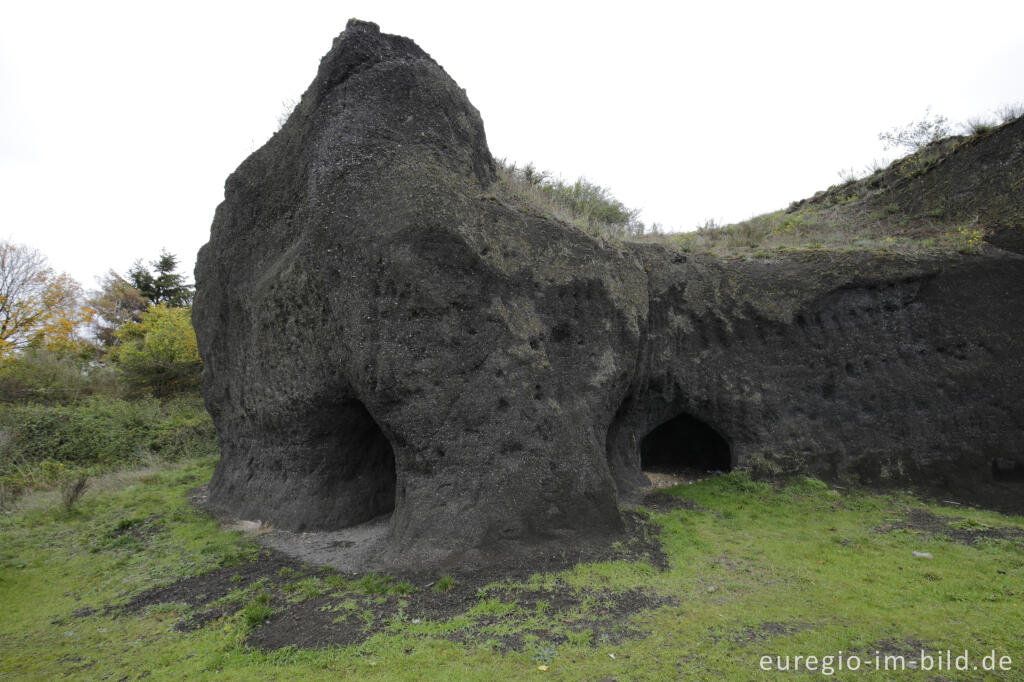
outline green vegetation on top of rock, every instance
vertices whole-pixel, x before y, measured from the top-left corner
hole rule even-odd
[[[688,251],[736,257],[768,259],[806,250],[863,251],[919,256],[981,253],[986,242],[1016,252],[1024,230],[1024,120],[1022,108],[1010,105],[996,112],[1002,121],[975,118],[964,126],[965,135],[952,135],[944,117],[925,120],[881,135],[892,145],[912,149],[911,153],[882,168],[879,164],[865,178],[841,173],[846,181],[782,209],[723,227],[710,222],[693,232],[644,237]]]
[[[500,159],[497,164],[498,172],[497,192],[502,199],[522,209],[572,225],[591,235],[607,238],[628,238],[643,235],[646,226],[638,219],[639,209],[630,209],[612,195],[610,190],[581,177],[569,184],[545,171],[539,170],[531,163],[521,167]]]

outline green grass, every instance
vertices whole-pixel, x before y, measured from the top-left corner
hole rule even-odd
[[[251,630],[256,628],[263,624],[273,613],[270,603],[272,598],[270,594],[263,592],[258,595],[242,609],[242,620],[246,629]]]
[[[933,210],[912,221],[898,214],[899,207],[885,206],[880,209],[852,189],[847,192],[839,191],[833,203],[824,202],[801,206],[794,210],[781,210],[753,217],[741,222],[719,227],[699,228],[693,232],[647,235],[643,238],[690,252],[746,259],[771,260],[806,251],[861,252],[915,256],[981,253],[987,229],[976,222],[966,225],[944,221],[940,213]]]
[[[16,510],[0,517],[0,678],[23,679],[254,679],[654,679],[775,679],[757,668],[761,656],[860,654],[943,649],[1012,656],[1013,669],[991,679],[1019,679],[1024,661],[1024,541],[1019,538],[978,540],[969,545],[905,523],[911,512],[928,512],[957,534],[1024,528],[1024,519],[969,509],[929,506],[909,495],[840,491],[808,478],[777,487],[735,473],[671,490],[699,508],[645,513],[659,530],[671,568],[662,572],[645,563],[599,562],[482,588],[465,612],[446,619],[415,619],[405,600],[419,590],[433,591],[378,574],[349,578],[305,567],[254,581],[243,577],[242,563],[256,551],[240,534],[223,530],[187,503],[189,490],[209,477],[213,462],[210,458],[99,478],[70,513],[62,510],[57,492],[34,492],[21,499]],[[339,647],[261,651],[246,647],[245,638],[300,598],[326,600],[324,609],[343,620],[349,614],[375,624],[366,605],[393,599],[404,609],[364,642]],[[196,610],[183,601],[157,604],[137,613],[106,612],[145,590],[227,565],[232,590],[220,603],[225,613],[195,630],[181,632],[174,626]],[[594,624],[617,596],[636,590],[676,599],[677,603],[643,611],[622,623],[639,638],[625,639]],[[555,591],[532,607],[516,597],[516,588]],[[570,609],[554,604],[560,589],[581,598]],[[878,679],[929,679],[917,672],[875,674]],[[978,679],[978,673],[943,673],[943,679]],[[521,637],[522,647],[502,652],[507,637]],[[789,674],[788,680],[819,678],[821,673]],[[862,672],[834,674],[835,679],[863,679]],[[915,559],[913,551],[932,553],[933,559]],[[462,578],[448,589],[454,596],[462,586]]]
[[[414,589],[408,582],[400,581],[396,581],[393,576],[370,573],[364,576],[353,583],[353,587],[358,591],[364,594],[371,595],[380,595],[391,594],[402,595],[407,594]]]
[[[285,591],[290,593],[289,601],[298,602],[321,596],[327,592],[328,587],[323,579],[315,576],[311,576],[287,585],[282,588]]]

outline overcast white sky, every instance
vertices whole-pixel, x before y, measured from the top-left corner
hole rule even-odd
[[[318,62],[351,16],[377,22],[385,32],[410,36],[452,75],[482,114],[493,155],[536,164],[571,179],[581,175],[610,188],[620,200],[670,229],[690,229],[708,217],[729,223],[781,207],[838,181],[837,171],[887,156],[877,139],[878,132],[922,118],[926,106],[957,121],[1024,98],[1024,2],[647,2],[610,3],[590,2],[312,2],[60,2],[0,0],[0,238],[31,245],[88,288],[109,268],[124,272],[136,258],[152,259],[166,246],[190,273],[197,249],[204,243],[228,173],[275,131],[284,100],[297,99],[315,74]]]

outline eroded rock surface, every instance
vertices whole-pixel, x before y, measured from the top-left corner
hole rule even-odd
[[[205,367],[204,395],[219,432],[222,455],[208,494],[212,507],[291,530],[338,529],[392,513],[380,566],[402,568],[491,564],[610,540],[621,532],[619,496],[645,484],[640,457],[678,457],[664,445],[691,438],[705,468],[736,466],[766,473],[808,472],[836,479],[945,482],[958,486],[1015,485],[992,479],[996,458],[1006,472],[1024,466],[1022,256],[993,249],[983,256],[915,260],[866,254],[813,254],[781,263],[740,262],[676,253],[657,245],[607,244],[560,223],[507,206],[494,195],[495,169],[478,112],[445,71],[409,39],[382,34],[374,24],[352,21],[322,61],[316,78],[283,128],[230,176],[207,243],[198,256],[194,318]]]

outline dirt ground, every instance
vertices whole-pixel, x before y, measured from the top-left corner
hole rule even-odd
[[[579,587],[556,579],[537,584],[520,582],[539,570],[556,570],[576,563],[608,560],[645,561],[658,570],[667,570],[668,562],[652,525],[642,513],[624,511],[627,539],[601,551],[574,558],[565,566],[514,567],[454,576],[454,586],[444,592],[437,591],[438,576],[410,578],[408,582],[386,577],[340,571],[331,565],[317,566],[267,546],[253,562],[222,568],[142,593],[123,606],[125,612],[136,613],[156,604],[181,603],[189,606],[175,627],[182,631],[200,628],[219,618],[239,612],[257,593],[268,595],[273,614],[251,633],[246,643],[265,649],[357,644],[380,632],[392,631],[399,624],[445,623],[445,637],[463,643],[491,641],[499,650],[523,650],[531,640],[558,644],[573,633],[589,632],[594,641],[617,642],[645,634],[629,623],[633,615],[678,601],[672,598],[638,590],[615,591],[596,587]],[[645,503],[654,511],[687,506],[684,500],[652,490]],[[559,627],[515,628],[530,619],[545,623],[559,623]],[[484,603],[487,608],[453,625],[453,620]],[[297,584],[315,586],[305,599],[296,588]],[[275,537],[271,532],[259,533],[258,527],[252,529],[260,541]],[[323,548],[338,538],[332,538],[315,540]]]
[[[966,522],[964,518],[940,516],[923,509],[910,509],[904,518],[898,519],[873,529],[877,532],[883,533],[901,529],[923,531],[942,536],[959,543],[971,545],[983,538],[1009,540],[1024,540],[1024,529],[1013,527],[993,527]]]

